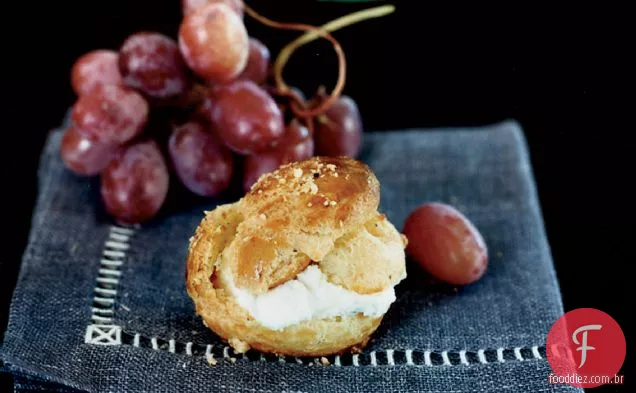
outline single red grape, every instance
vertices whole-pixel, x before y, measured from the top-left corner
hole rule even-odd
[[[182,6],[183,16],[188,15],[208,4],[217,3],[223,3],[227,5],[235,12],[242,17],[244,12],[244,5],[242,0],[182,0]]]
[[[268,76],[268,69],[271,55],[268,48],[260,41],[254,38],[249,38],[249,54],[246,66],[243,71],[238,77],[238,79],[250,80],[259,85],[265,83]]]
[[[167,166],[156,142],[147,140],[124,147],[119,150],[102,173],[101,180],[101,194],[106,210],[119,221],[130,224],[145,222],[154,217],[160,209],[165,200],[169,185],[169,176]]]
[[[245,157],[244,163],[243,184],[244,191],[247,193],[251,187],[259,178],[263,174],[271,172],[277,169],[282,163],[280,155],[276,152],[270,151],[271,152],[259,153]]]
[[[408,239],[407,253],[427,271],[434,277],[442,281],[456,285],[465,285],[476,281],[485,273],[488,263],[488,254],[486,245],[480,233],[468,219],[453,207],[439,203],[428,203],[417,208],[409,215],[405,223],[403,231]]]
[[[347,96],[341,96],[329,109],[324,116],[317,119],[315,130],[315,141],[317,154],[328,156],[347,156],[355,158],[359,153],[361,148],[363,128],[360,112],[354,100]]]
[[[72,121],[75,127],[91,138],[102,144],[124,143],[139,135],[147,121],[149,109],[146,100],[135,91],[115,85],[106,85],[95,89],[91,93],[79,97],[78,101],[74,104],[72,112]]]
[[[171,135],[169,142],[169,153],[177,175],[184,185],[195,194],[202,196],[214,196],[225,190],[229,185],[233,170],[233,160],[232,153],[212,134],[206,131],[205,125],[195,122],[190,122],[177,127]]]
[[[117,147],[113,145],[106,145],[98,143],[92,139],[78,131],[76,128],[70,127],[65,131],[61,141],[61,148],[60,146],[61,157],[66,167],[73,172],[82,176],[93,176],[98,174],[107,166]]]
[[[293,162],[302,161],[312,157],[314,152],[314,144],[309,130],[295,119],[287,126],[284,136],[276,146],[266,151],[257,153],[246,157],[245,160],[243,182],[244,191],[248,192],[250,188],[258,179],[262,175],[276,169],[281,165]]]
[[[130,87],[136,89],[153,98],[165,98],[179,96],[185,93],[188,88],[185,63],[183,61],[176,42],[170,38],[159,33],[141,32],[132,35],[127,38],[120,49],[119,65],[125,84]]]
[[[72,68],[71,75],[71,84],[74,91],[78,96],[90,93],[95,87],[105,85],[119,85],[123,84],[118,63],[119,56],[117,52],[109,50],[96,50],[87,53],[78,58]]]
[[[224,4],[219,2],[206,5],[183,18],[179,31],[179,47],[184,59],[190,68],[201,77],[213,83],[225,83],[235,78],[242,72],[246,65],[249,53],[248,35],[242,20],[231,8]]]
[[[296,119],[294,119],[286,128],[283,138],[275,148],[281,158],[282,164],[301,161],[311,158],[314,154],[314,142],[309,130]]]
[[[228,146],[235,151],[242,154],[250,154],[267,149],[284,135],[284,125],[281,111],[268,93],[252,81],[240,80],[219,87],[213,94],[209,117],[221,137]]]

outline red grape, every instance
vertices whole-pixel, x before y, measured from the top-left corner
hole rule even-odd
[[[275,149],[277,151],[281,158],[282,163],[287,163],[301,161],[308,159],[314,155],[314,142],[308,129],[304,126],[295,118],[286,128],[284,136]]]
[[[99,174],[108,164],[117,146],[100,144],[78,131],[76,128],[71,127],[64,132],[62,139],[60,149],[62,159],[66,167],[70,170],[79,175],[86,176],[93,176]]]
[[[106,210],[113,216],[122,222],[131,224],[140,223],[147,221],[155,216],[164,202],[168,191],[169,181],[168,169],[156,142],[149,140],[127,146],[119,150],[102,173],[101,180],[101,194]]]
[[[103,85],[120,85],[123,83],[119,68],[118,61],[119,57],[118,53],[110,50],[96,50],[87,53],[78,58],[72,68],[71,75],[71,84],[74,91],[78,96],[90,93],[93,88]]]
[[[319,117],[316,123],[315,136],[316,150],[319,155],[332,156],[347,156],[355,158],[359,154],[361,146],[363,129],[361,116],[357,106],[354,100],[347,96],[341,96],[329,109],[325,114],[324,119]]]
[[[120,49],[119,65],[126,85],[139,91],[151,97],[158,98],[174,97],[184,94],[188,88],[186,73],[186,68],[176,42],[170,38],[158,33],[143,32],[134,34],[127,38]]]
[[[242,20],[231,8],[222,3],[211,3],[184,17],[179,30],[179,47],[184,58],[189,67],[202,78],[215,83],[225,83],[235,78],[242,72],[246,65],[249,53],[248,35]]]
[[[276,169],[281,165],[293,162],[302,161],[312,157],[314,152],[314,145],[309,130],[298,121],[295,118],[287,127],[283,138],[275,147],[264,152],[257,153],[246,157],[245,160],[243,183],[244,191],[247,192],[260,176]]]
[[[208,4],[215,3],[223,3],[227,5],[235,11],[238,15],[242,17],[244,12],[244,5],[242,0],[182,0],[182,4],[183,16],[188,15]]]
[[[233,170],[233,160],[232,153],[216,138],[211,133],[207,132],[202,124],[195,122],[190,122],[174,129],[169,141],[169,150],[172,162],[178,177],[187,188],[194,193],[201,196],[214,196],[225,190],[229,185]]]
[[[89,94],[81,96],[73,106],[72,115],[73,124],[82,132],[98,142],[103,144],[124,143],[139,135],[147,121],[149,109],[145,99],[137,93],[129,89],[115,85],[107,85],[95,89]]]
[[[284,134],[284,125],[281,111],[268,93],[252,81],[239,80],[219,87],[213,94],[209,117],[221,137],[228,146],[235,151],[242,154],[250,154],[267,149]]]
[[[270,59],[270,53],[267,47],[260,41],[254,38],[249,38],[249,54],[246,66],[242,73],[237,78],[240,79],[250,80],[260,85],[264,83],[268,76],[268,70]]]
[[[259,178],[263,174],[271,172],[277,169],[282,163],[280,155],[275,152],[268,152],[264,153],[260,153],[252,155],[246,157],[244,163],[243,186],[245,192],[247,193],[251,187]]]
[[[407,218],[403,231],[408,238],[407,253],[411,256],[426,270],[434,277],[442,281],[456,285],[462,285],[469,284],[477,280],[485,273],[488,263],[488,254],[486,245],[481,235],[469,220],[453,207],[439,203],[429,203],[421,206],[414,210]]]

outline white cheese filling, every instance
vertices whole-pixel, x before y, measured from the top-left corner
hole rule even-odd
[[[377,317],[386,313],[391,305],[396,299],[393,287],[371,294],[359,294],[329,282],[326,277],[316,265],[310,265],[294,279],[264,293],[255,295],[244,289],[236,287],[229,276],[228,287],[239,304],[244,308],[262,325],[273,330],[280,330],[286,327],[308,320],[353,315],[361,313],[367,316]]]

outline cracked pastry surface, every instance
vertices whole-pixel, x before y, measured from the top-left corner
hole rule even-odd
[[[205,324],[239,352],[253,348],[260,351],[295,356],[323,356],[363,347],[379,325],[383,316],[395,299],[394,286],[406,277],[404,249],[407,241],[378,210],[380,193],[378,180],[367,166],[358,161],[342,157],[315,157],[306,161],[289,164],[261,177],[248,193],[236,203],[219,206],[205,215],[190,241],[186,278],[187,290]]]

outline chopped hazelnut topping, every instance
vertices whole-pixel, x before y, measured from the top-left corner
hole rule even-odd
[[[328,203],[332,206],[334,206],[338,203],[335,201],[331,201]]]
[[[329,206],[329,201],[327,200],[324,201],[324,206]]]
[[[259,189],[258,192],[258,194],[262,194],[263,190],[262,192],[262,189]]]
[[[325,357],[321,357],[320,361],[322,365],[326,366],[330,365],[330,364],[329,360]]]
[[[329,170],[334,171],[336,170],[336,166],[333,164],[327,164],[326,166]]]
[[[299,178],[301,177],[303,172],[302,169],[299,168],[295,168],[293,172],[293,174],[295,178]]]
[[[314,183],[310,183],[310,190],[311,194],[315,195],[318,191],[318,186]]]
[[[307,205],[308,207],[312,207],[313,205],[310,201]]]
[[[263,220],[266,220],[267,218],[268,217],[264,214],[260,214],[260,218]]]

